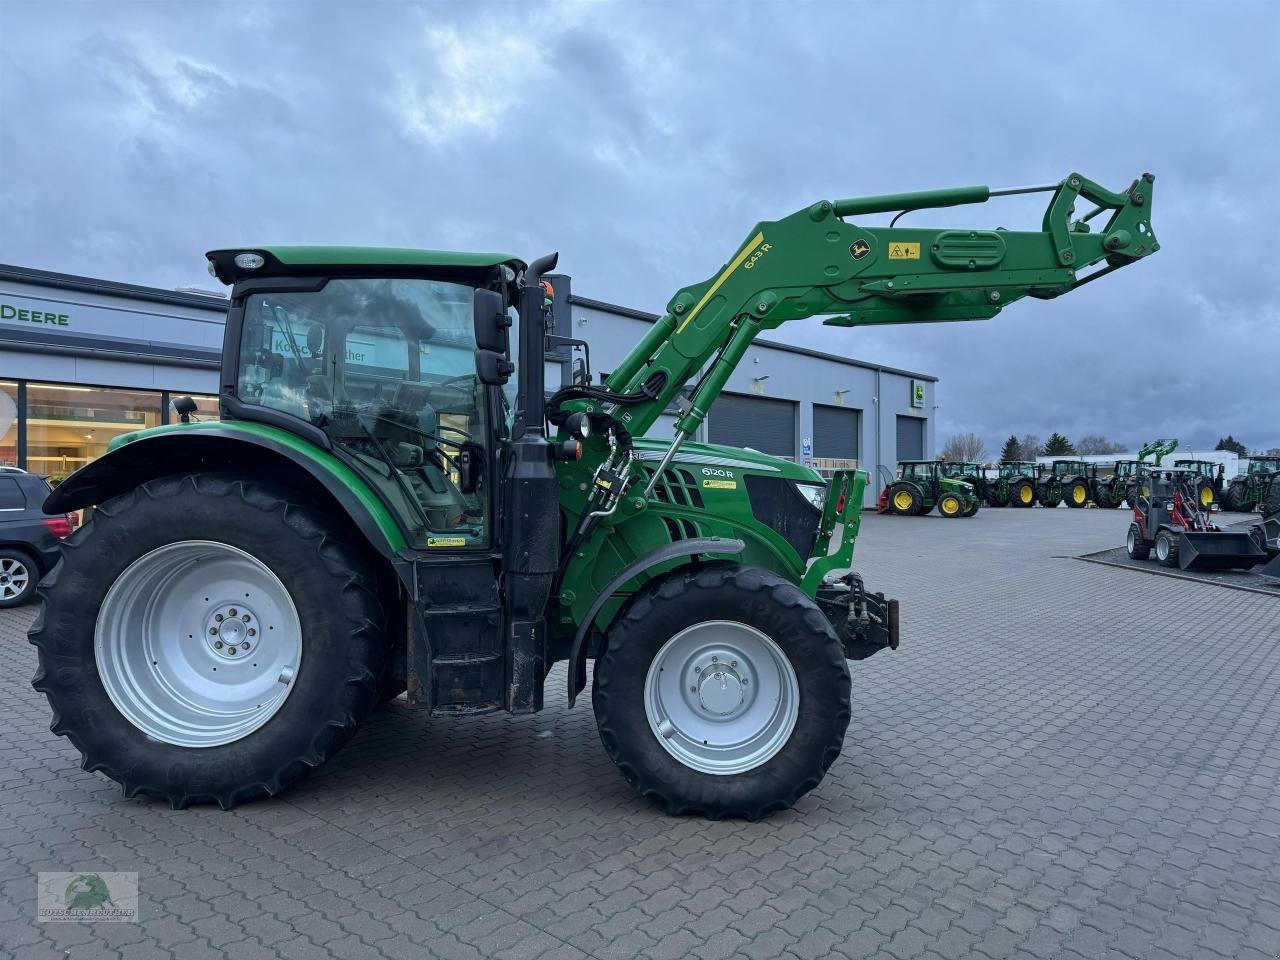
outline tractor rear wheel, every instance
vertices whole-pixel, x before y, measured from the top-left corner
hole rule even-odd
[[[1261,511],[1264,518],[1280,514],[1280,477],[1273,477],[1264,493],[1261,505]]]
[[[941,516],[949,518],[957,518],[964,515],[964,505],[959,495],[949,492],[943,492],[939,497],[937,503],[937,510]]]
[[[698,568],[686,567],[649,584],[627,603],[608,630],[603,654],[595,663],[592,699],[603,746],[630,785],[671,814],[694,813],[714,819],[733,816],[754,820],[788,807],[819,783],[841,750],[850,717],[850,678],[842,645],[821,610],[796,586],[772,572],[757,567],[717,564]]]
[[[912,485],[908,483],[897,483],[889,488],[889,508],[892,513],[899,516],[914,516],[919,514],[923,505],[923,501],[919,491]]]
[[[1147,560],[1150,553],[1150,543],[1142,538],[1139,526],[1136,522],[1130,524],[1126,539],[1126,551],[1129,558],[1136,560]]]
[[[1233,482],[1224,490],[1221,500],[1222,510],[1231,512],[1245,512],[1244,501],[1245,483]]]
[[[373,561],[340,523],[296,498],[287,488],[230,475],[209,473],[153,480],[98,507],[89,523],[66,541],[62,562],[39,588],[42,609],[28,636],[40,653],[33,686],[47,697],[54,711],[53,732],[68,737],[82,754],[84,770],[100,771],[121,784],[126,796],[151,795],[180,808],[192,802],[216,802],[225,809],[252,798],[278,793],[335,754],[373,706],[388,649]]]
[[[1010,505],[1017,508],[1029,508],[1033,506],[1036,500],[1036,492],[1033,484],[1028,478],[1013,482],[1011,489]]]
[[[1216,500],[1216,494],[1212,482],[1202,477],[1196,484],[1196,496],[1199,509],[1208,511]]]
[[[1077,479],[1068,483],[1063,491],[1063,498],[1069,508],[1084,508],[1090,499],[1089,488],[1085,481]]]
[[[1157,561],[1168,567],[1177,567],[1179,549],[1177,535],[1170,530],[1162,529],[1156,536],[1154,548]]]

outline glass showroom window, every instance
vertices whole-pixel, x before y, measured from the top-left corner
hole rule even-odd
[[[18,438],[18,419],[19,415],[17,383],[12,381],[0,381],[0,466],[19,466]]]
[[[161,421],[161,394],[156,392],[31,383],[27,387],[27,466],[30,471],[48,476],[51,481],[58,482],[76,469],[105,453],[109,443],[115,436],[158,425]]]

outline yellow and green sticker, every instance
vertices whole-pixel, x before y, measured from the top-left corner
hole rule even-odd
[[[737,481],[729,480],[703,479],[702,484],[703,488],[709,489],[732,490],[737,490]]]
[[[916,260],[920,259],[920,242],[893,242],[888,245],[888,258],[892,260]]]
[[[466,537],[453,536],[451,537],[428,537],[427,542],[427,547],[461,547],[466,546]]]

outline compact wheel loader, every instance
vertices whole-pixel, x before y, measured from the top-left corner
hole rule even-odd
[[[226,806],[279,792],[334,755],[376,704],[406,691],[409,703],[437,714],[543,710],[549,672],[557,662],[570,706],[584,690],[593,661],[592,703],[605,749],[629,784],[669,812],[757,818],[790,805],[818,784],[843,748],[851,714],[849,663],[899,645],[898,603],[868,588],[851,568],[868,474],[844,469],[829,479],[782,458],[690,441],[757,334],[815,315],[836,328],[988,319],[1019,298],[1051,299],[1156,252],[1149,174],[1117,194],[1074,173],[1055,185],[1007,190],[974,187],[815,203],[779,220],[758,223],[721,269],[674,294],[664,313],[602,383],[592,383],[587,344],[553,335],[546,282],[555,254],[528,263],[504,253],[247,245],[208,253],[211,273],[230,286],[217,421],[188,421],[126,435],[58,487],[45,506],[54,513],[94,506],[92,519],[67,540],[62,562],[40,587],[42,608],[29,636],[40,652],[34,684],[54,709],[52,729],[78,747],[85,767],[120,781],[126,794]],[[984,202],[992,196],[1041,191],[1050,199],[1039,231],[859,226],[860,216]],[[547,350],[583,351],[571,383],[546,395]],[[674,441],[648,437],[661,414],[677,412]]]
[[[1262,526],[1248,530],[1224,530],[1212,522],[1207,511],[1199,503],[1198,488],[1199,474],[1196,468],[1163,468],[1150,470],[1148,476],[1148,492],[1139,496],[1126,538],[1126,552],[1131,559],[1146,561],[1154,551],[1156,561],[1165,566],[1194,571],[1219,571],[1250,568],[1266,561],[1268,555]]]

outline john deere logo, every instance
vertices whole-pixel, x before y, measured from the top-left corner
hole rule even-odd
[[[858,239],[851,244],[849,249],[851,257],[856,261],[863,259],[870,251],[870,245],[865,239]]]
[[[64,896],[65,905],[68,910],[94,910],[107,906],[114,906],[107,885],[98,874],[83,874],[77,876],[68,884]]]

